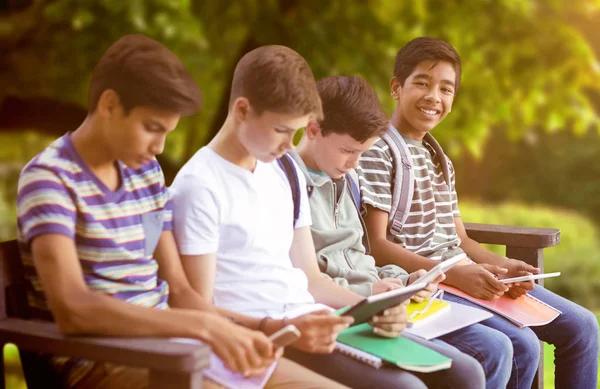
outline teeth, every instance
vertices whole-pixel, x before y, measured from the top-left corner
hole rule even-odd
[[[428,115],[436,115],[437,113],[437,111],[433,110],[429,110],[420,108],[420,110]]]

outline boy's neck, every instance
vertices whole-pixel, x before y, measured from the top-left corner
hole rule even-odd
[[[402,134],[408,137],[417,141],[422,142],[427,132],[418,131],[404,119],[397,108],[393,113],[390,121],[393,126]]]
[[[70,134],[70,140],[78,154],[88,167],[94,172],[100,172],[112,169],[117,161],[112,156],[111,149],[101,131],[99,125],[93,117],[88,116],[80,126],[75,131]]]
[[[296,148],[296,151],[301,158],[304,163],[306,167],[316,172],[321,172],[321,171],[315,162],[312,151],[313,151],[310,146],[310,141],[306,139],[306,136],[304,136]]]
[[[121,187],[122,183],[122,179],[116,160],[112,155],[111,149],[102,133],[100,125],[93,116],[88,116],[84,121],[74,132],[70,134],[70,140],[77,153],[86,165],[89,170],[110,190],[114,191]]]
[[[213,151],[226,160],[244,169],[254,172],[257,163],[257,159],[249,153],[247,149],[240,143],[237,133],[237,129],[233,119],[228,116],[218,133],[208,145]]]

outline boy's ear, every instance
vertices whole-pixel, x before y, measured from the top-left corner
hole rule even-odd
[[[402,89],[402,86],[397,78],[395,76],[391,78],[390,85],[390,89],[391,95],[394,100],[399,100],[400,96],[400,93]]]
[[[114,115],[119,108],[123,108],[121,106],[119,95],[112,89],[105,89],[101,94],[98,100],[97,105],[96,112],[105,117],[109,117]]]
[[[244,97],[238,97],[234,102],[232,107],[233,111],[234,117],[238,122],[242,122],[246,120],[248,114],[251,109],[250,104],[248,99]]]
[[[321,129],[319,123],[315,120],[310,120],[307,125],[305,132],[305,133],[309,140],[314,140],[321,133]]]

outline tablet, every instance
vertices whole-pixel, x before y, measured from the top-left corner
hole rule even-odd
[[[414,282],[420,282],[431,283],[441,274],[445,273],[457,264],[463,260],[467,259],[467,254],[463,253],[446,260],[442,261],[438,264],[432,268],[425,274]]]
[[[353,326],[366,322],[373,316],[381,313],[386,309],[397,305],[409,299],[414,295],[425,288],[429,284],[421,282],[415,282],[408,286],[368,297],[353,306],[342,314],[344,316],[352,316],[354,319]]]
[[[559,276],[562,274],[559,272],[555,272],[553,273],[549,273],[535,274],[517,277],[504,279],[499,279],[500,282],[504,284],[511,283],[541,279],[555,277]]]

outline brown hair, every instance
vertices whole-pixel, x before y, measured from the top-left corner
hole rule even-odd
[[[409,42],[398,51],[396,58],[394,70],[394,75],[402,85],[414,70],[419,63],[430,60],[437,61],[444,61],[450,63],[453,67],[456,73],[455,88],[455,94],[457,93],[460,85],[461,75],[461,61],[458,54],[452,45],[440,39],[428,37],[420,37]]]
[[[382,108],[375,90],[362,78],[358,76],[333,76],[320,79],[317,83],[317,88],[322,101],[324,115],[324,119],[320,121],[320,127],[324,136],[330,133],[347,134],[361,143],[376,136],[381,136],[387,129],[389,125],[388,117]]]
[[[313,74],[306,60],[295,51],[285,46],[270,45],[260,47],[245,54],[236,66],[233,77],[229,105],[230,109],[236,99],[240,97],[246,97],[259,116],[265,111],[287,114],[302,115],[312,114],[313,118],[318,119],[322,117],[322,109]]]
[[[194,114],[199,110],[202,98],[199,88],[179,58],[159,42],[142,35],[126,35],[110,46],[100,59],[94,69],[90,86],[88,98],[88,110],[90,114],[96,110],[99,98],[104,91],[110,89],[117,93],[126,115],[135,107],[151,107],[180,113],[184,116]]]

